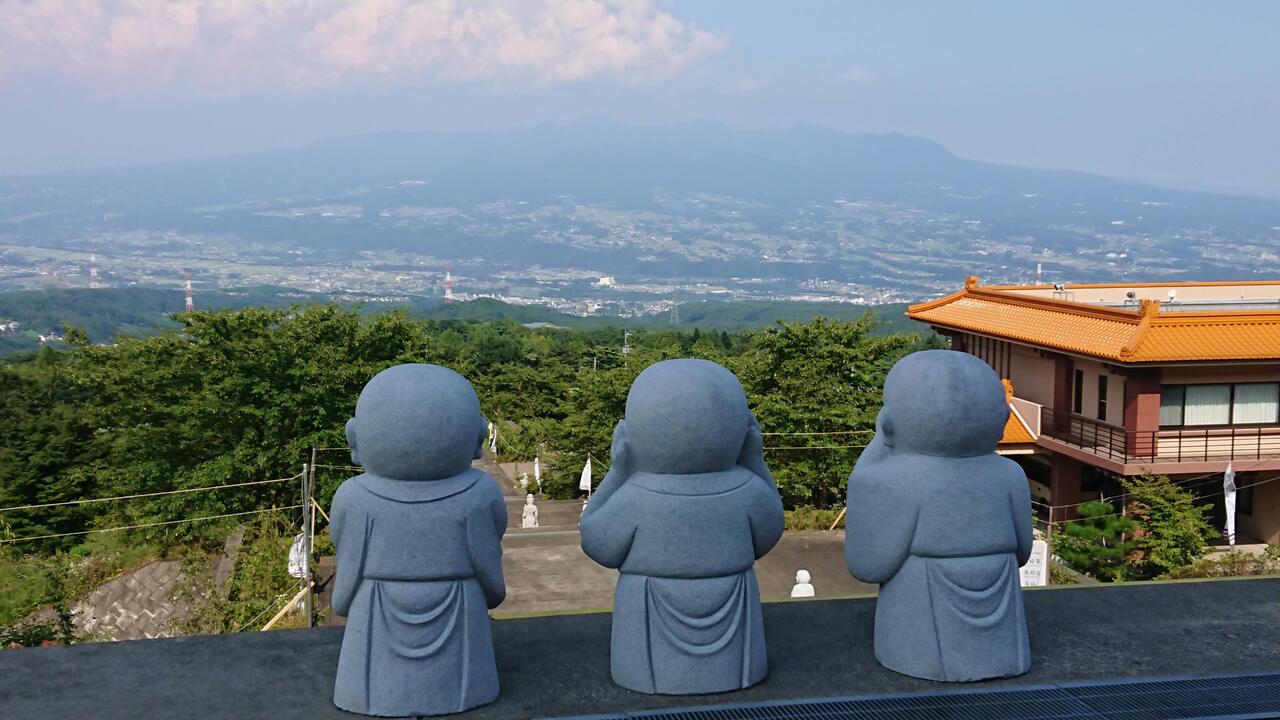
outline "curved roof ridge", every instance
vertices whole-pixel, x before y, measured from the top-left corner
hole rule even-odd
[[[1140,301],[1141,319],[1131,335],[1120,348],[1119,354],[1123,359],[1132,357],[1146,336],[1155,318],[1159,316],[1161,304],[1159,300],[1152,300],[1144,299]]]

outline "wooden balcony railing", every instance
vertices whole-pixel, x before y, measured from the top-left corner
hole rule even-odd
[[[1280,457],[1280,426],[1164,429],[1151,431],[1129,431],[1124,428],[1073,414],[1057,412],[1049,408],[1041,408],[1041,433],[1058,441],[1090,452],[1104,458],[1124,463],[1259,460]]]

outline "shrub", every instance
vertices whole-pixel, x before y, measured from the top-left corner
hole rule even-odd
[[[1061,531],[1054,536],[1054,553],[1072,566],[1100,580],[1108,581],[1123,580],[1130,576],[1129,557],[1135,547],[1131,535],[1137,527],[1135,520],[1117,515],[1114,507],[1108,502],[1087,502],[1076,508],[1081,518],[1064,524]]]
[[[1134,543],[1138,551],[1134,564],[1153,575],[1167,575],[1192,566],[1207,552],[1207,540],[1219,536],[1210,523],[1208,515],[1212,508],[1208,504],[1196,505],[1195,495],[1174,483],[1166,476],[1147,473],[1135,478],[1120,478],[1129,498],[1130,513],[1139,524]]]
[[[785,529],[791,531],[828,530],[840,514],[841,508],[818,508],[811,506],[801,506],[785,511]],[[842,517],[836,527],[842,530],[845,526],[844,520]]]

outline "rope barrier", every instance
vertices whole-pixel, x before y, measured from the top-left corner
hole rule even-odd
[[[838,435],[875,433],[875,429],[865,429],[863,430],[827,431],[801,432],[762,432],[761,436],[821,436]]]
[[[0,513],[13,511],[37,509],[132,499],[148,497],[154,497],[239,487],[262,485],[296,480],[302,475],[296,474],[292,477],[227,484],[223,485],[181,489],[101,498],[95,498],[0,508]]]
[[[1238,490],[1255,487],[1275,481],[1280,479],[1280,475],[1269,478],[1246,485],[1239,486]],[[1124,516],[1123,511],[1109,514],[1096,516],[1088,519],[1097,519],[1102,518]],[[1178,503],[1173,503],[1149,504],[1144,507],[1157,508],[1172,507]],[[1201,498],[1225,495],[1226,490],[1199,496]],[[1062,520],[1054,521],[1050,524],[1057,525],[1078,521],[1081,519],[1069,520]],[[1076,507],[1074,506],[1055,506],[1055,508],[1062,507]]]
[[[99,532],[111,532],[152,527],[178,524],[223,518],[289,510],[301,508],[302,504],[287,506],[205,516],[201,516],[176,520],[94,529],[80,531],[14,538],[0,540],[0,544],[21,542],[53,538],[84,535]]]
[[[812,446],[765,446],[762,450],[818,450],[866,448],[866,444],[861,445],[834,445]]]
[[[238,627],[232,633],[239,633],[245,628],[253,624],[270,610],[276,606],[280,600],[294,590],[290,589],[283,592],[279,595],[266,607],[251,619]]]

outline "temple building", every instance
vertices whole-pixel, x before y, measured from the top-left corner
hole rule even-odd
[[[1147,471],[1166,475],[1214,504],[1218,528],[1224,519],[1222,477],[1229,464],[1236,473],[1239,542],[1280,542],[1280,281],[984,286],[971,276],[959,292],[908,308],[908,317],[927,324],[950,340],[952,348],[984,359],[1005,382],[1012,412],[999,450],[1025,467],[1035,502],[1057,507],[1055,521],[1071,517],[1078,502],[1122,494],[1116,476],[1135,476]]]

